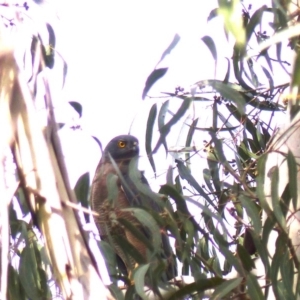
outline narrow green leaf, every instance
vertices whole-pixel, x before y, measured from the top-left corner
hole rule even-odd
[[[288,23],[290,20],[288,13],[288,12],[286,9],[286,4],[288,3],[282,2],[278,2],[276,3],[272,3],[272,7],[271,9],[274,15],[274,21],[278,22],[278,25],[279,29],[286,28],[288,27]]]
[[[176,33],[172,41],[168,47],[163,53],[160,60],[157,65],[169,54],[171,53],[171,52],[176,46],[180,40],[180,36]]]
[[[140,299],[140,298],[137,294],[135,288],[135,286],[133,285],[130,286],[129,285],[126,291],[125,298],[125,300]]]
[[[9,206],[9,222],[11,235],[13,239],[15,239],[17,235],[20,231],[21,230],[21,226],[20,222],[22,222],[22,221],[18,219],[17,214],[12,203]]]
[[[157,105],[155,104],[154,103],[150,110],[147,122],[146,132],[145,147],[149,162],[154,172],[155,173],[156,173],[156,169],[155,164],[152,153],[152,139],[153,129],[157,113]]]
[[[115,236],[111,235],[110,238],[114,238],[114,240],[113,241],[122,249],[124,254],[127,256],[126,259],[127,262],[130,262],[130,257],[134,259],[138,264],[143,264],[145,263],[145,259],[141,254],[128,240],[128,239],[123,236],[119,235]]]
[[[127,175],[124,174],[126,178],[126,181],[122,175],[123,174],[118,174],[119,178],[121,179],[123,188],[128,195],[132,196],[132,200],[135,206],[141,207],[153,210],[153,206],[155,206],[159,209],[163,209],[167,206],[168,202],[166,201],[162,201],[162,196],[152,191],[147,181],[142,172],[138,170],[138,157],[134,157],[136,158],[131,159],[129,166],[129,171]]]
[[[277,43],[276,46],[276,51],[277,59],[280,64],[280,65],[282,68],[286,73],[287,74],[290,76],[290,71],[287,70],[284,64],[284,63],[281,58],[282,43]],[[289,63],[288,65],[290,65]]]
[[[151,238],[148,234],[148,230],[142,227],[137,226],[137,225],[130,222],[125,218],[118,218],[118,222],[128,231],[130,231],[133,236],[135,236],[136,239],[140,241],[152,252],[154,251]]]
[[[216,156],[221,164],[229,171],[233,174],[234,173],[236,172],[234,170],[228,162],[227,158],[225,156],[223,149],[222,143],[216,136],[216,134],[211,132],[210,134],[212,138],[212,142],[213,141],[215,146],[214,151],[215,149]]]
[[[173,125],[174,125],[182,118],[189,108],[192,101],[192,97],[188,99],[184,100],[181,106],[180,107],[168,123],[163,126],[160,130],[160,136],[158,141],[153,151],[155,153],[159,148],[161,144],[165,141],[166,137],[170,131]]]
[[[255,242],[254,244],[253,238],[251,234],[251,232],[249,228],[245,228],[243,243],[243,245],[247,252],[251,255],[255,254],[257,251],[257,250],[255,246]]]
[[[219,80],[204,80],[196,83],[200,86],[210,86],[212,87],[218,92],[226,99],[232,101],[236,104],[238,109],[241,114],[244,114],[245,108],[245,104],[246,104],[245,100],[243,96],[239,91],[238,88],[240,87],[233,85],[231,85],[227,83],[226,84],[223,82]]]
[[[283,233],[281,233],[276,240],[275,253],[272,260],[271,267],[271,271],[270,273],[273,290],[276,297],[276,299],[282,299],[281,296],[280,288],[278,280],[278,275],[283,256],[287,247],[286,242],[286,238]]]
[[[263,56],[265,59],[268,65],[269,69],[273,72],[273,68],[271,59],[268,52],[268,49],[267,49],[263,51],[262,51],[259,56]]]
[[[273,209],[274,214],[278,222],[285,231],[286,231],[286,221],[280,206],[280,198],[278,192],[279,173],[279,169],[277,166],[273,166],[271,171],[269,171],[269,175],[271,172],[271,197]]]
[[[197,125],[198,119],[197,117],[194,121],[193,119],[192,125],[191,123],[187,136],[186,141],[186,147],[189,147],[191,144],[192,140],[195,130],[195,126]]]
[[[41,299],[40,286],[38,280],[37,264],[34,252],[33,245],[31,244],[26,246],[23,250],[21,254],[20,261],[19,272],[20,280],[25,291],[27,296],[33,300],[37,300]]]
[[[47,275],[45,271],[42,267],[41,267],[38,268],[39,279],[41,295],[41,298],[46,299],[51,299],[52,297],[51,292],[48,285],[48,280]]]
[[[216,101],[215,100],[212,106],[212,128],[215,129],[217,128],[218,118],[217,119],[218,113],[218,105]]]
[[[175,178],[175,184],[174,186],[177,192],[181,195],[183,195],[183,190],[181,182],[180,177],[178,174]]]
[[[269,83],[270,95],[272,95],[274,90],[274,82],[273,77],[265,67],[261,66],[263,71],[265,74],[267,78]]]
[[[188,134],[187,134],[185,146],[188,147],[192,146],[191,145],[195,130],[198,120],[198,118],[196,118],[191,124],[189,128]],[[190,153],[186,153],[185,157],[187,162],[190,163]]]
[[[262,292],[262,289],[259,285],[257,279],[253,274],[250,273],[247,275],[246,282],[248,289],[247,291],[250,297],[250,299],[260,300],[264,300],[265,298]]]
[[[285,253],[281,258],[280,273],[281,273],[283,285],[284,289],[285,299],[297,299],[297,298],[294,294],[293,290],[294,282],[294,276],[296,280],[296,278],[294,275],[294,263],[289,251],[287,247]]]
[[[213,133],[222,132],[228,132],[236,129],[240,127],[239,125],[237,126],[236,126],[229,128],[223,128],[225,127],[217,128],[211,128],[213,127],[207,128],[195,127],[195,130],[198,130],[208,132],[215,132]]]
[[[228,234],[228,229],[224,222],[225,221],[217,211],[216,213],[211,210],[205,205],[201,204],[200,202],[196,201],[191,198],[187,198],[186,200],[191,203],[200,208],[205,219],[206,223],[212,219],[215,219],[218,225],[222,226],[223,234],[222,241],[224,240],[225,242],[226,237]],[[212,223],[210,232],[212,232],[214,231],[216,227],[213,224],[213,222],[210,223]],[[210,218],[205,218],[207,216]]]
[[[193,283],[186,285],[182,287],[169,298],[167,299],[170,300],[174,300],[183,299],[187,296],[191,296],[194,292],[200,293],[205,291],[206,290],[215,288],[224,282],[224,279],[217,277],[212,277],[214,278],[202,279],[201,279]]]
[[[123,209],[123,211],[127,211],[132,213],[138,220],[142,225],[148,228],[151,233],[151,235],[152,239],[149,241],[151,246],[153,246],[155,252],[157,253],[161,248],[161,242],[162,244],[160,230],[154,218],[146,210],[139,208],[126,208],[128,209]]]
[[[117,175],[110,173],[107,176],[106,184],[107,186],[108,195],[107,197],[113,207],[114,207],[116,202],[118,198],[118,195],[119,191],[117,183],[119,179]]]
[[[117,285],[118,284],[112,283],[114,284],[110,284],[108,287],[113,296],[115,300],[124,300],[125,298],[123,293]],[[132,299],[132,298],[133,297],[129,298]]]
[[[206,45],[209,49],[215,61],[217,61],[217,50],[215,44],[213,40],[210,36],[205,36],[200,39],[206,44]]]
[[[248,117],[247,115],[243,115],[238,111],[234,105],[230,104],[226,104],[226,107],[229,111],[235,118],[238,121],[244,124],[245,128],[251,135],[253,139],[255,144],[259,144],[259,141],[257,137],[257,133],[255,125],[254,125]]]
[[[297,163],[293,154],[291,151],[289,151],[287,157],[288,170],[289,182],[289,191],[292,198],[293,207],[296,212],[297,209],[297,172],[298,174],[297,167]]]
[[[282,194],[281,195],[281,199],[280,206],[283,214],[286,219],[287,215],[287,214],[290,210],[290,205],[291,199],[289,183],[287,183],[285,188]]]
[[[37,48],[39,45],[39,43],[40,39],[36,36],[32,36],[32,40],[30,49],[31,55],[31,62],[33,66],[34,64],[34,60],[35,62]],[[32,77],[31,77],[29,81],[33,80],[32,79]],[[25,66],[25,61],[23,61],[23,62]]]
[[[211,177],[211,173],[209,169],[203,169],[203,177],[206,185],[212,194],[213,191],[214,193],[214,189],[211,183],[212,179]]]
[[[88,171],[87,173],[83,174],[78,180],[75,186],[74,191],[76,195],[77,200],[80,202],[83,207],[88,208],[89,206],[89,188],[90,184],[89,173]],[[89,220],[89,215],[86,215],[85,213],[85,218],[88,223]]]
[[[69,103],[79,115],[80,119],[82,117],[82,113],[83,109],[81,104],[77,102],[73,101],[69,101]]]
[[[51,262],[50,260],[46,249],[44,245],[43,248],[42,246],[39,250],[41,259],[41,262],[45,265],[46,269],[47,267],[51,267]]]
[[[46,25],[49,35],[49,44],[52,45],[53,48],[55,48],[56,42],[55,33],[52,26],[48,23],[46,23]]]
[[[232,59],[233,65],[234,74],[237,80],[240,85],[245,91],[250,91],[254,89],[244,81],[242,74],[243,76],[244,71],[243,62],[245,53],[238,48],[239,47],[234,46],[233,61]]]
[[[255,11],[251,17],[248,24],[246,28],[246,43],[248,43],[253,33],[255,33],[255,27],[261,24],[263,15],[266,10],[267,12],[267,7],[268,6],[264,5],[263,6]]]
[[[253,201],[253,200],[247,197],[242,194],[239,195],[239,200],[240,200],[243,207],[244,208],[246,209],[247,214],[250,218],[253,224],[254,230],[259,233],[260,232],[261,232],[262,225],[259,208]]]
[[[211,82],[211,86],[217,90],[223,97],[234,102],[237,106],[238,110],[242,113],[244,113],[245,109],[245,104],[246,104],[245,100],[241,94],[237,91],[226,84],[223,83],[223,82],[215,80],[212,80]]]
[[[229,59],[227,58],[226,57],[227,63],[227,71],[225,77],[223,81],[224,84],[227,84],[229,80],[230,76],[231,64]]]
[[[274,217],[273,213],[266,199],[265,192],[264,193],[265,177],[265,169],[267,157],[267,155],[262,155],[258,160],[257,169],[258,175],[256,179],[257,187],[257,192],[258,198],[262,207],[265,211],[268,216],[269,217],[273,219]]]
[[[261,149],[266,149],[266,147],[267,143],[265,141],[267,138],[268,137],[261,133],[262,128],[260,122],[258,122],[256,126],[256,133],[257,139],[259,142],[258,146],[253,140],[253,144],[255,145],[256,149],[256,151],[259,151]],[[256,153],[255,151],[252,152]],[[261,148],[258,148],[259,147]]]
[[[117,279],[117,261],[116,254],[114,250],[108,242],[104,241],[100,240],[102,241],[97,241],[98,246],[104,259],[109,275],[110,273],[111,278],[114,282],[115,283],[117,282],[116,277]]]
[[[103,153],[103,149],[102,144],[98,138],[94,136],[92,136],[92,137],[98,145],[101,151],[101,153]]]
[[[198,242],[197,253],[199,253],[201,257],[202,257],[206,260],[208,260],[210,257],[209,245],[208,238],[206,237],[201,237]]]
[[[8,267],[8,288],[7,292],[8,296],[9,299],[18,300],[25,300],[26,298],[25,293],[22,287],[20,280],[19,275],[15,269],[13,268],[11,264],[9,264]]]
[[[209,21],[218,16],[218,8],[216,8],[212,10],[209,15],[207,19],[207,21]]]
[[[211,176],[215,189],[216,192],[220,192],[221,190],[221,185],[219,173],[219,163],[217,158],[213,152],[209,151],[207,153],[207,162]]]
[[[236,44],[241,48],[245,47],[246,37],[246,32],[243,23],[242,15],[240,11],[240,1],[238,0],[233,0],[229,2],[227,1],[219,1],[219,5],[218,14],[222,16],[224,21],[224,25],[225,29],[233,35],[236,41]]]
[[[181,178],[187,180],[191,186],[195,188],[198,193],[210,204],[216,209],[216,207],[215,205],[202,188],[192,175],[190,170],[186,167],[182,161],[178,160],[174,161],[176,162],[178,171]]]
[[[240,260],[240,259],[229,250],[229,244],[222,234],[219,232],[217,228],[216,229],[213,234],[215,240],[219,246],[219,250],[221,254],[222,253],[228,263],[231,264],[242,277],[245,276],[246,270],[244,270],[244,267]]]
[[[237,254],[239,258],[242,263],[243,267],[245,271],[250,272],[255,266],[253,260],[252,261],[251,257],[248,252],[242,245],[238,244],[237,247]]]
[[[53,68],[55,60],[55,48],[56,42],[55,35],[54,31],[52,27],[49,23],[46,23],[46,25],[49,35],[49,41],[48,45],[42,45],[42,51],[44,58],[46,66],[50,68],[51,69]]]
[[[249,161],[250,161],[251,158],[257,159],[259,156],[254,154],[253,152],[249,151],[250,143],[250,139],[246,140],[243,140],[237,148],[238,149],[238,153],[245,163]],[[255,152],[257,152],[256,150],[255,148]],[[251,144],[254,145],[254,143]]]
[[[17,191],[16,196],[22,212],[23,217],[24,216],[31,212],[30,211],[26,200],[24,192],[22,188],[19,188]]]
[[[251,76],[248,75],[244,69],[244,73],[249,81],[252,83],[255,88],[259,88],[257,87],[261,84],[259,84],[258,78],[254,69],[253,68],[253,61],[250,57],[247,61],[247,63],[250,73]]]
[[[169,68],[160,68],[152,71],[152,72],[148,77],[146,81],[144,89],[142,95],[142,99],[144,100],[151,88],[155,83],[155,82],[161,78],[167,73],[168,69]]]
[[[161,133],[162,133],[165,123],[165,119],[167,114],[169,103],[169,99],[162,104],[162,105],[158,115],[158,128],[160,132]],[[165,149],[167,155],[168,149],[167,143],[165,138],[162,142],[163,145]]]
[[[184,227],[185,233],[186,231],[187,238],[185,242],[186,242],[186,247],[190,250],[193,244],[193,240],[195,232],[195,229],[192,223],[189,219],[186,219],[183,225]]]
[[[239,277],[238,278],[230,279],[225,281],[216,288],[214,292],[211,296],[210,299],[213,300],[217,300],[221,299],[231,292],[233,290],[238,287],[241,283],[243,279],[244,278]]]
[[[258,253],[262,260],[267,278],[268,278],[268,274],[270,273],[270,269],[269,254],[267,248],[268,240],[264,239],[260,237],[260,232],[257,232],[250,228],[248,228],[248,230],[252,237],[252,239],[255,245],[255,247]]]
[[[194,218],[190,213],[187,206],[186,201],[182,195],[175,189],[175,187],[168,185],[163,185],[160,190],[160,192],[164,194],[169,196],[175,201],[177,209],[177,213],[179,212],[187,218],[192,222],[193,226],[199,230],[201,230],[198,224]],[[172,233],[173,233],[176,239],[176,242],[179,248],[182,248],[182,242],[181,240],[178,226],[175,227],[173,226],[168,229],[172,230],[173,229]],[[174,216],[174,220],[175,219],[178,214]],[[171,223],[174,225],[174,222]]]
[[[65,60],[62,58],[63,62],[63,76],[62,85],[62,89],[64,88],[66,79],[68,72],[68,66]]]
[[[177,210],[183,213],[184,214],[188,214],[189,216],[189,212],[184,198],[173,186],[167,185],[162,185],[160,191],[161,193],[169,196],[174,200],[175,200],[177,206]]]
[[[141,298],[142,296],[142,299],[147,300],[148,298],[144,291],[145,285],[145,277],[148,270],[150,266],[149,264],[144,264],[146,265],[141,265],[134,271],[134,275],[133,278],[135,283],[135,287],[136,291]]]
[[[275,226],[276,222],[275,218],[273,216],[269,216],[264,220],[264,224],[262,234],[262,242],[266,243],[267,245],[269,237]]]

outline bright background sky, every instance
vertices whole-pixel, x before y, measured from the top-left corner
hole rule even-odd
[[[156,1],[141,1],[137,0],[117,1],[73,0],[56,1],[52,0],[42,4],[44,15],[38,14],[43,22],[50,15],[50,22],[54,27],[57,40],[57,50],[65,60],[68,66],[65,88],[61,91],[61,78],[55,74],[52,81],[58,85],[53,94],[59,122],[66,122],[66,126],[60,132],[72,186],[74,186],[78,178],[88,170],[91,175],[91,180],[101,155],[99,147],[91,137],[95,136],[102,142],[103,148],[115,135],[130,133],[136,136],[140,141],[141,154],[140,168],[146,171],[146,176],[154,190],[158,191],[160,184],[165,183],[165,173],[170,164],[174,163],[171,156],[166,161],[163,149],[154,158],[157,165],[157,175],[163,175],[155,179],[146,156],[144,146],[146,125],[149,109],[156,100],[147,98],[143,101],[141,97],[146,79],[159,61],[164,50],[168,47],[176,33],[182,38],[178,44],[158,67],[169,67],[167,74],[153,86],[149,94],[158,97],[162,91],[173,92],[176,86],[183,86],[187,92],[195,82],[204,79],[223,79],[227,70],[227,62],[224,57],[231,59],[233,47],[229,47],[225,37],[221,18],[216,18],[208,23],[207,18],[212,9],[217,7],[217,0],[205,1],[194,0],[182,1]],[[214,74],[214,61],[210,52],[201,39],[205,35],[213,36],[218,52],[217,74]],[[203,127],[211,125],[211,115],[210,104],[203,103],[204,108],[198,116]],[[68,105],[68,101],[77,101],[83,105],[83,116],[79,121],[77,115]],[[270,1],[244,1],[245,8],[252,4],[251,13]],[[200,161],[193,164],[199,177],[203,183],[202,172],[197,166],[206,166],[206,157],[199,157]],[[199,132],[197,141],[202,147],[205,137],[203,132]],[[173,127],[171,136],[178,138],[180,127]],[[69,125],[79,124],[82,130],[72,130]],[[57,56],[56,65],[59,74],[63,73]],[[168,146],[183,145],[174,138],[174,143],[170,142]],[[53,22],[53,14],[58,21]],[[152,140],[157,141],[157,136]]]
[[[231,59],[233,47],[229,47],[225,37],[221,18],[216,18],[208,23],[207,18],[212,9],[217,7],[217,0],[207,1],[140,1],[136,0],[122,1],[100,1],[88,0],[84,1],[57,1],[55,13],[59,20],[54,27],[57,38],[57,50],[69,65],[64,92],[58,91],[56,107],[67,106],[67,101],[79,101],[83,107],[83,116],[79,122],[82,130],[71,131],[67,126],[61,130],[61,134],[72,184],[76,183],[77,177],[89,170],[92,176],[101,155],[98,145],[91,139],[91,135],[96,136],[104,147],[113,136],[130,132],[140,140],[141,150],[140,168],[146,169],[148,180],[153,177],[144,149],[145,128],[149,110],[156,99],[142,100],[141,95],[147,78],[159,61],[163,52],[169,45],[176,33],[181,37],[180,42],[158,67],[169,67],[168,73],[151,89],[149,95],[158,96],[162,91],[173,92],[176,86],[183,86],[188,91],[195,82],[204,79],[223,79],[227,70],[227,62],[224,57]],[[214,74],[214,61],[210,52],[201,39],[205,35],[213,36],[218,52],[217,74]],[[72,110],[57,109],[58,119],[73,124],[72,114],[66,114]],[[245,8],[252,3],[251,13],[269,1],[244,1]],[[199,116],[204,126],[212,126],[208,119],[211,115],[210,111],[204,111]],[[157,173],[163,173],[169,166],[165,159]],[[174,136],[178,137],[178,131]]]
[[[220,20],[215,20],[207,26],[207,17],[210,11],[217,6],[215,1],[181,1],[95,1],[85,1],[83,5],[81,1],[68,1],[59,4],[57,12],[60,19],[56,33],[58,41],[57,48],[68,64],[68,73],[62,98],[68,101],[77,101],[83,104],[83,116],[80,122],[83,130],[71,132],[67,127],[61,131],[63,144],[68,154],[66,158],[70,169],[72,183],[83,173],[96,167],[100,156],[99,148],[89,136],[96,135],[104,147],[112,137],[121,134],[128,133],[133,122],[131,133],[139,138],[141,146],[141,154],[144,158],[144,140],[146,124],[149,109],[155,100],[147,99],[143,101],[141,97],[146,80],[160,59],[162,54],[171,42],[177,32],[181,37],[180,43],[158,67],[170,67],[167,75],[155,85],[149,94],[158,96],[161,91],[173,92],[177,85],[184,86],[189,91],[189,86],[199,80],[214,77],[214,62],[208,49],[201,40],[202,36],[216,29],[220,30]],[[62,119],[66,119],[66,115],[63,111]],[[222,72],[222,78],[227,69]]]

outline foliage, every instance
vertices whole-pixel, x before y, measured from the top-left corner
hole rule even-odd
[[[219,7],[212,11],[208,18],[208,22],[213,22],[215,18],[223,16],[225,33],[228,39],[228,47],[232,47],[232,57],[227,59],[227,69],[223,80],[213,79],[198,81],[189,92],[182,87],[177,87],[174,92],[163,93],[166,99],[164,103],[159,100],[152,106],[147,123],[146,148],[153,171],[157,169],[155,155],[163,147],[168,155],[174,156],[174,163],[167,175],[167,183],[161,187],[160,193],[168,196],[173,202],[173,209],[169,211],[165,221],[171,237],[175,239],[176,256],[181,267],[181,274],[191,276],[195,281],[179,289],[170,299],[177,299],[184,296],[189,296],[194,299],[203,299],[205,295],[211,299],[266,299],[272,287],[276,299],[296,299],[299,291],[299,282],[297,278],[299,263],[288,234],[286,218],[290,201],[297,201],[296,162],[291,152],[288,157],[290,183],[286,187],[283,194],[278,194],[278,170],[272,170],[271,197],[272,209],[267,202],[264,189],[266,172],[265,163],[268,156],[273,151],[272,140],[277,130],[275,120],[285,115],[287,104],[284,98],[287,93],[289,77],[298,84],[298,59],[292,74],[288,72],[289,62],[282,59],[288,53],[298,52],[297,43],[300,31],[293,22],[294,18],[299,16],[299,12],[288,13],[288,2],[273,1],[271,6],[263,5],[254,11],[251,6],[247,7],[237,1],[219,1]],[[225,58],[219,56],[223,51],[217,47],[218,36],[205,36],[201,39],[209,49],[216,63]],[[169,139],[178,132],[178,123],[187,128],[185,136],[178,136],[186,143],[175,149],[170,146]],[[269,261],[270,253],[267,247],[270,235],[275,230],[278,234],[273,260]],[[148,93],[153,83],[153,76],[161,69],[155,69],[146,81],[143,97]],[[198,125],[203,117],[203,103],[210,108],[205,108],[211,115],[209,119],[210,124]],[[263,269],[256,269],[255,264],[261,258]],[[276,74],[287,73],[286,82]],[[160,133],[155,141],[156,129]],[[233,22],[233,16],[237,16],[237,22]],[[204,146],[198,146],[202,138]],[[292,282],[297,283],[294,291]]]

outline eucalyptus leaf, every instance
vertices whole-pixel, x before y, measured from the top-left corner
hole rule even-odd
[[[80,202],[83,207],[88,208],[89,206],[89,193],[90,179],[89,172],[86,173],[82,175],[81,175],[76,184],[74,189],[76,196],[77,200]],[[86,215],[85,216],[86,222],[90,221],[89,220],[89,215],[84,214]]]
[[[216,46],[213,40],[210,36],[205,36],[200,39],[206,44],[206,45],[209,49],[215,61],[217,61],[217,51]]]
[[[155,252],[157,253],[159,250],[161,246],[161,238],[160,229],[157,224],[155,220],[146,210],[139,208],[126,208],[128,209],[123,209],[123,211],[127,211],[132,213],[139,221],[142,225],[148,228],[151,234],[151,236],[150,245],[153,246]]]
[[[165,124],[165,120],[167,115],[169,104],[169,100],[168,100],[163,103],[159,112],[157,121],[158,123],[158,128],[161,134],[163,134]],[[167,155],[168,149],[167,142],[165,138],[164,140],[163,138],[162,143],[165,149]]]
[[[177,111],[173,116],[169,122],[165,124],[161,129],[160,127],[160,136],[158,141],[153,151],[155,153],[164,142],[172,127],[174,125],[183,117],[189,108],[192,101],[192,98],[185,99]]]
[[[261,287],[258,283],[257,279],[253,274],[249,273],[247,276],[246,282],[247,284],[249,296],[252,298],[250,299],[264,300],[265,298],[262,292],[262,288]]]
[[[140,266],[135,270],[133,278],[135,283],[135,288],[138,294],[142,299],[147,300],[148,298],[146,294],[144,289],[145,287],[145,277],[148,270],[150,266],[149,264],[145,264]]]
[[[155,104],[154,103],[150,110],[147,122],[146,132],[145,147],[148,158],[151,166],[154,172],[155,173],[156,173],[156,169],[154,160],[152,154],[152,142],[153,128],[155,121],[157,113],[157,105]]]
[[[227,295],[233,290],[238,287],[241,283],[243,279],[244,278],[239,277],[238,278],[230,279],[225,281],[216,288],[214,292],[211,296],[210,299],[212,300],[216,300],[221,299]]]
[[[164,58],[171,53],[171,52],[176,46],[179,42],[180,40],[180,36],[176,33],[174,36],[173,40],[172,41],[168,47],[163,53],[160,60],[157,65],[162,61],[163,61]]]
[[[161,78],[167,73],[168,69],[169,68],[160,68],[152,71],[152,72],[148,77],[146,81],[144,89],[142,95],[142,97],[143,101],[146,97],[148,93],[152,87],[155,83],[157,81]]]

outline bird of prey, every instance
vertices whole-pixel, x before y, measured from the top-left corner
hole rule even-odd
[[[129,278],[132,274],[137,266],[143,263],[150,263],[151,266],[159,266],[156,274],[160,274],[160,280],[166,282],[176,276],[176,271],[174,255],[165,228],[158,226],[156,220],[162,220],[165,212],[165,205],[160,195],[153,192],[150,188],[142,172],[138,170],[137,165],[139,153],[138,139],[130,135],[121,135],[112,139],[106,147],[96,170],[91,189],[91,202],[93,210],[97,212],[100,216],[95,217],[95,222],[102,240],[107,241],[115,251],[117,255],[125,265]]]

